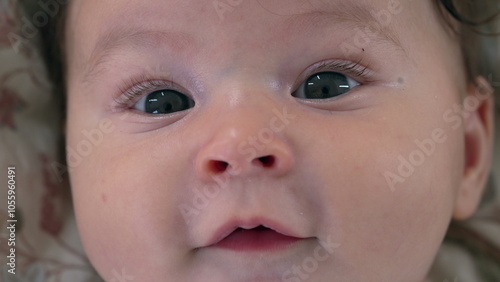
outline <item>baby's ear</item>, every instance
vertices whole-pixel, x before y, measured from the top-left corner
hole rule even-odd
[[[464,100],[463,107],[463,120],[465,144],[464,158],[465,164],[461,183],[458,192],[453,214],[453,218],[459,220],[466,219],[472,215],[476,210],[479,203],[491,169],[493,150],[494,128],[494,99],[493,90],[489,83],[482,77],[478,77],[475,83],[470,83],[468,87],[467,95]]]

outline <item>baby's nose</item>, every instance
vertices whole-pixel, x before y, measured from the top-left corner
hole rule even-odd
[[[283,110],[272,109],[272,115],[263,118],[259,113],[238,113],[223,121],[210,140],[200,149],[196,158],[196,170],[198,175],[207,180],[211,179],[222,174],[227,174],[232,177],[247,177],[259,175],[280,176],[287,173],[293,165],[294,161],[292,150],[285,138],[286,127],[291,123],[283,117],[294,117]]]

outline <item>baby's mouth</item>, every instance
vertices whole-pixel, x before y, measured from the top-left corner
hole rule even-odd
[[[270,251],[281,250],[302,239],[302,238],[295,237],[282,234],[270,228],[260,225],[250,229],[239,227],[234,230],[228,235],[213,245],[213,247],[231,250],[240,252],[255,251]]]

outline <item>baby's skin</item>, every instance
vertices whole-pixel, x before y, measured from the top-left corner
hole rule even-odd
[[[357,1],[337,0],[208,1],[194,0],[74,0],[68,8],[65,43],[67,84],[67,157],[79,230],[86,252],[100,275],[109,282],[125,278],[139,281],[424,281],[451,220],[468,218],[476,209],[491,165],[493,103],[483,79],[468,83],[460,46],[434,1],[388,0]]]

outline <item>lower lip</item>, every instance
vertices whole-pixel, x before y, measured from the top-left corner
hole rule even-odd
[[[287,236],[276,232],[270,229],[262,230],[252,230],[238,229],[213,246],[215,247],[237,251],[271,251],[283,249],[300,240],[300,238]]]

